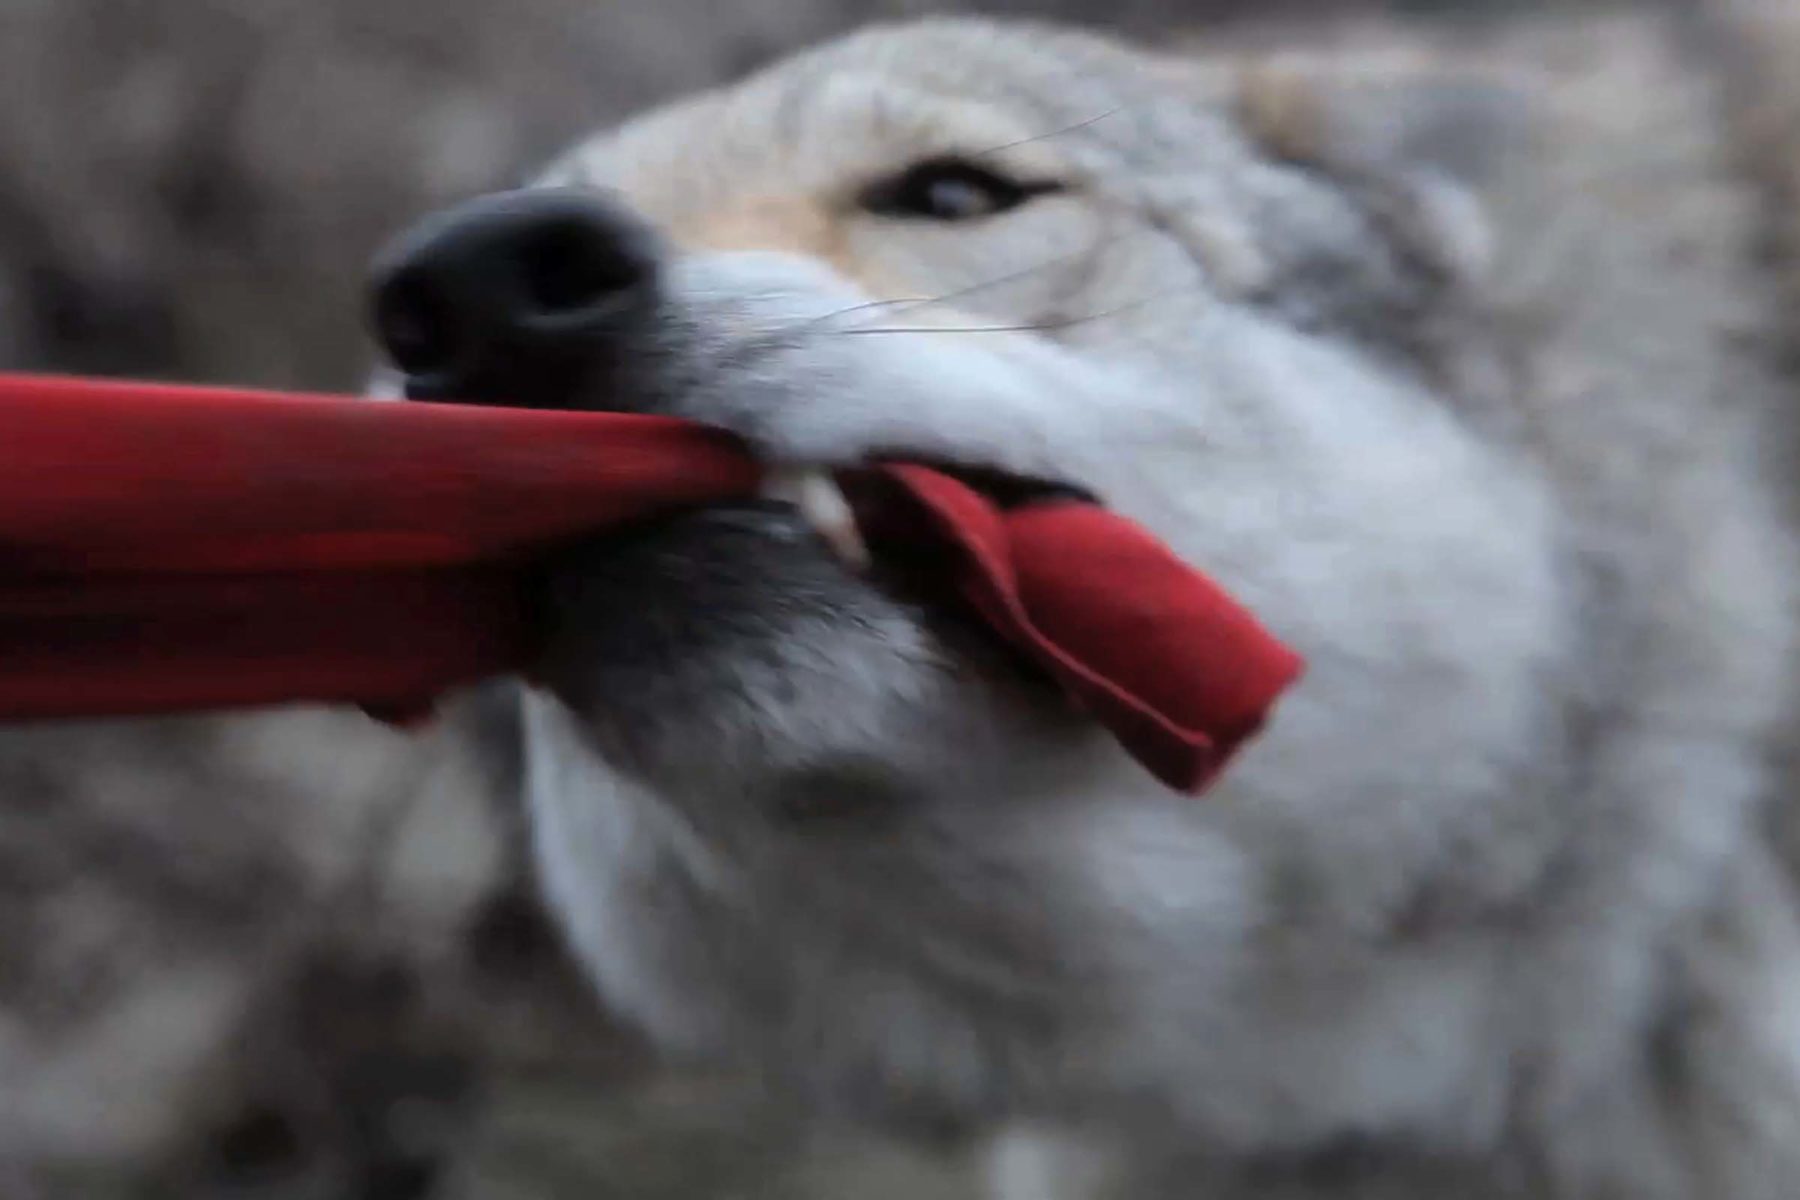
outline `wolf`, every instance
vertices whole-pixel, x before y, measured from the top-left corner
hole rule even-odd
[[[675,1057],[739,1062],[822,1111],[929,1135],[1014,1124],[995,1155],[997,1185],[1021,1195],[1769,1198],[1800,1189],[1800,926],[1781,832],[1795,581],[1775,294],[1749,174],[1723,158],[1732,111],[1712,44],[1681,20],[1635,14],[1335,41],[1290,54],[1221,45],[1155,53],[1056,28],[949,18],[867,31],[592,137],[527,188],[440,214],[400,241],[377,271],[376,318],[409,397],[671,414],[734,429],[779,471],[780,495],[685,516],[568,556],[546,586],[552,648],[523,704],[526,787],[544,896],[601,997]],[[1244,600],[1310,664],[1258,741],[1204,797],[1171,794],[1009,657],[859,561],[858,517],[831,473],[892,455],[1072,484],[1141,523]]]

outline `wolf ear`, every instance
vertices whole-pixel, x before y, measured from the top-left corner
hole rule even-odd
[[[1233,95],[1238,121],[1247,134],[1271,155],[1302,164],[1363,175],[1434,174],[1479,191],[1526,135],[1530,103],[1525,89],[1474,69],[1456,74],[1389,63],[1334,60],[1321,53],[1269,57],[1239,68]]]
[[[1234,72],[1231,99],[1239,126],[1266,154],[1332,175],[1376,204],[1392,237],[1450,278],[1473,284],[1486,276],[1494,257],[1493,233],[1484,198],[1498,191],[1504,162],[1528,137],[1531,116],[1529,90],[1469,62],[1461,69],[1409,59],[1395,61],[1379,55],[1334,58],[1321,53],[1268,58],[1242,65]]]

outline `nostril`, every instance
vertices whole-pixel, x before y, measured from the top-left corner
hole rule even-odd
[[[482,197],[424,220],[379,254],[372,269],[368,320],[395,367],[407,376],[405,391],[414,398],[452,397],[463,402],[558,404],[628,354],[637,321],[653,312],[662,249],[653,231],[628,208],[590,192],[528,190]]]
[[[522,285],[527,301],[542,315],[557,315],[585,310],[641,283],[646,273],[645,263],[608,229],[583,220],[552,221],[530,231],[518,251]]]
[[[441,371],[451,366],[458,355],[452,308],[441,295],[424,280],[403,276],[391,281],[378,292],[374,316],[377,334],[395,365],[408,374],[426,374]]]

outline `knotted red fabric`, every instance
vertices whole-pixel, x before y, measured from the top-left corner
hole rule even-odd
[[[382,714],[424,711],[445,692],[498,675],[530,671],[541,649],[528,591],[540,565],[560,548],[632,522],[754,495],[763,472],[741,442],[717,428],[650,416],[430,404],[0,374],[0,720],[121,716],[308,702],[353,703]],[[1261,725],[1301,668],[1300,660],[1223,591],[1133,523],[1095,504],[1060,498],[1006,508],[954,477],[917,465],[889,464],[870,469],[889,501],[884,535],[912,545],[907,568],[942,573],[931,592],[952,597],[1041,670],[1167,785],[1199,790]]]

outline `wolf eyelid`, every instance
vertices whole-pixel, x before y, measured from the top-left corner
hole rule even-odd
[[[944,222],[967,221],[997,215],[1020,207],[1039,196],[1066,190],[1059,180],[1024,180],[967,157],[947,155],[923,160],[864,188],[857,199],[861,208],[878,216]]]

